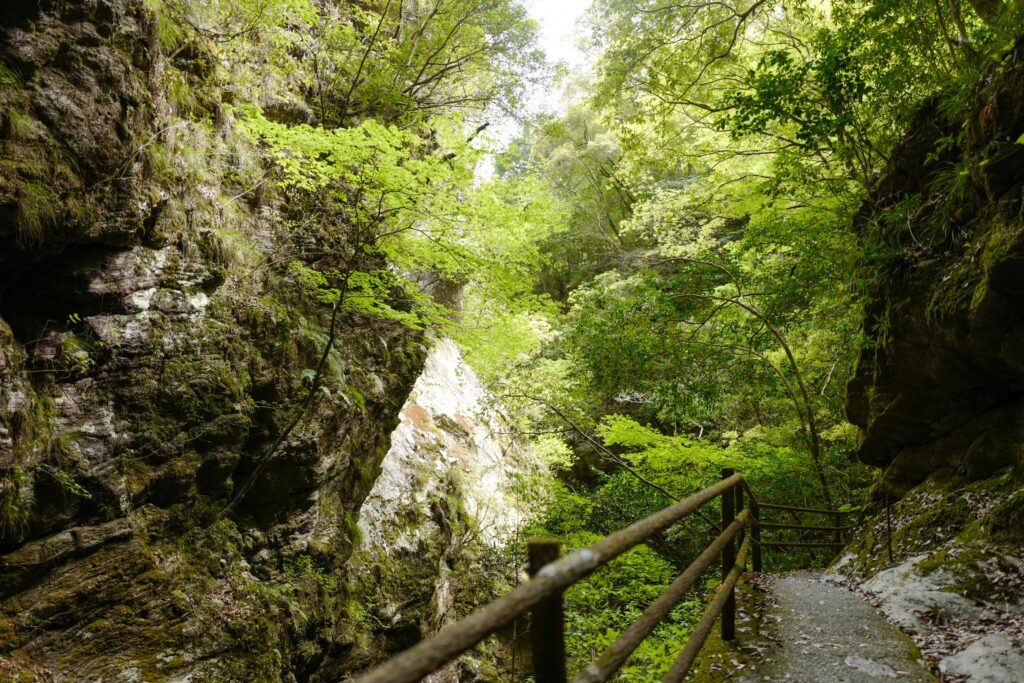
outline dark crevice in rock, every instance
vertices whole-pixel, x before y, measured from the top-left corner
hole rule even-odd
[[[24,344],[30,345],[45,337],[48,331],[65,331],[69,328],[68,319],[72,314],[82,318],[97,315],[123,314],[128,312],[122,296],[114,292],[90,291],[90,283],[103,274],[111,256],[124,251],[123,249],[93,245],[79,245],[69,248],[64,254],[58,255],[24,269],[0,291],[0,317],[7,321],[16,337]]]

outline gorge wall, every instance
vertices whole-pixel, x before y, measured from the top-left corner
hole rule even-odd
[[[860,217],[860,230],[885,251],[882,262],[870,265],[878,273],[864,324],[868,345],[861,353],[848,394],[848,415],[860,429],[858,455],[863,461],[886,469],[880,488],[898,496],[940,470],[973,482],[1009,470],[1019,475],[1024,466],[1024,221],[1021,214],[1024,180],[1024,66],[1019,46],[1007,54],[1001,68],[987,76],[961,101],[936,101],[921,116],[898,150]]]
[[[1024,133],[1024,43],[1020,42],[973,89],[936,100],[918,117],[859,216],[859,227],[874,256],[867,265],[874,275],[864,327],[866,341],[849,388],[847,408],[850,420],[860,428],[858,457],[882,469],[873,491],[875,500],[891,510],[868,520],[834,568],[874,595],[885,612],[917,641],[926,655],[949,680],[993,681],[1014,680],[1024,663],[1024,644],[1018,618],[1024,611]]]
[[[294,414],[326,341],[330,310],[305,297],[280,255],[303,252],[303,237],[288,228],[304,210],[276,193],[266,180],[269,164],[234,125],[228,104],[242,94],[211,82],[217,52],[210,44],[190,43],[166,55],[160,43],[166,26],[143,0],[15,3],[0,15],[0,655],[3,680],[337,680],[408,643],[409,631],[394,638],[368,627],[364,590],[373,573],[349,561],[353,550],[377,532],[360,533],[357,520],[389,451],[392,429],[419,417],[402,408],[429,354],[423,334],[378,318],[345,314],[314,412],[273,448]],[[450,456],[435,491],[442,500],[416,509],[432,527],[418,537],[440,552],[439,537],[452,533],[455,465]],[[268,85],[258,105],[287,117],[302,109],[295,99]],[[458,561],[445,557],[409,596],[429,606],[437,572]],[[379,502],[375,524],[383,528],[394,508]],[[476,427],[450,415],[452,430],[475,434]],[[432,453],[477,447],[471,440],[437,447]],[[461,509],[456,516],[467,530],[477,511]]]

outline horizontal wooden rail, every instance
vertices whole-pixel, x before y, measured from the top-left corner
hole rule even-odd
[[[824,541],[818,542],[813,541],[809,542],[766,541],[762,541],[761,546],[766,548],[777,547],[781,548],[788,547],[829,547],[842,548],[845,544],[841,542],[828,542]]]
[[[809,508],[785,505],[780,504],[760,503],[760,508],[773,509],[805,513],[824,514],[832,516],[846,514],[844,513],[832,510],[817,508]]]
[[[718,558],[726,544],[731,542],[749,523],[750,511],[745,509],[737,518],[670,586],[658,599],[654,601],[629,628],[622,632],[609,648],[594,662],[587,666],[573,679],[573,683],[598,683],[609,680],[621,667],[635,650],[669,613],[703,573]]]
[[[735,587],[750,555],[754,571],[761,571],[761,548],[841,547],[841,533],[851,527],[841,525],[840,512],[760,502],[744,477],[724,467],[720,482],[571,554],[558,559],[559,545],[553,541],[535,541],[530,544],[530,580],[356,679],[356,683],[414,683],[450,662],[514,620],[530,612],[535,681],[539,683],[565,683],[566,677],[562,591],[626,552],[692,514],[711,501],[721,497],[722,532],[598,658],[580,671],[572,683],[601,683],[611,679],[717,559],[721,558],[722,582],[664,681],[680,682],[687,674],[716,620],[721,618],[722,640],[735,639]],[[836,526],[817,526],[761,522],[761,509],[831,515]],[[834,533],[833,542],[762,540],[761,530],[797,530]],[[736,545],[741,534],[744,538],[737,554]]]
[[[665,683],[679,683],[689,671],[696,657],[707,638],[715,621],[723,613],[723,609],[729,600],[734,588],[745,565],[747,555],[751,547],[749,536],[744,542],[738,554],[735,564],[728,575],[719,587],[714,597],[707,607],[701,620],[695,628],[679,656],[664,679]]]
[[[815,531],[844,531],[854,528],[851,526],[812,526],[797,524],[769,523],[759,521],[758,523],[762,529],[793,529]]]
[[[464,618],[406,650],[379,667],[356,679],[356,683],[413,683],[451,661],[493,633],[524,614],[545,598],[563,590],[625,552],[691,514],[709,501],[731,491],[744,477],[736,474],[605,538],[590,546],[576,551],[544,567],[531,579]]]

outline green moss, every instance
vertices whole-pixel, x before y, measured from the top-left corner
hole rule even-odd
[[[203,460],[201,455],[194,451],[187,451],[183,456],[176,458],[169,463],[169,468],[172,473],[180,478],[191,478],[202,464]]]
[[[974,550],[970,550],[951,554],[949,550],[942,550],[915,565],[915,569],[923,576],[927,576],[939,570],[952,570],[968,566],[972,567],[985,558],[984,554]]]
[[[927,541],[928,537],[933,537],[936,531],[941,530],[946,533],[962,529],[971,517],[970,505],[960,496],[955,494],[950,494],[939,503],[934,505],[924,513],[914,517],[911,522],[899,530],[897,535],[903,540],[910,542]]]
[[[1024,489],[1018,491],[1001,503],[996,505],[980,526],[991,538],[996,543],[1019,547],[1024,546]]]
[[[226,227],[220,227],[217,232],[228,263],[235,265],[255,265],[261,257],[261,253],[245,231],[236,228]],[[280,302],[274,301],[272,306],[276,307],[280,306]]]
[[[730,643],[722,640],[718,623],[713,627],[699,653],[690,674],[686,677],[687,681],[713,682],[734,680],[738,670],[734,668],[733,662],[749,666],[750,661],[742,646],[753,644],[760,640],[759,621],[756,615],[764,608],[763,600],[764,594],[741,579],[736,586],[737,603],[740,609],[753,618],[743,624],[748,630],[737,630],[737,640]]]
[[[933,549],[964,531],[972,522],[970,505],[959,493],[965,482],[957,478],[949,478],[939,472],[914,489],[892,507],[893,531],[892,535],[893,561]],[[865,577],[890,564],[887,548],[886,517],[884,511],[880,511],[865,524],[840,555],[853,555],[853,560],[844,566],[843,572],[854,571]]]
[[[198,99],[196,91],[185,74],[176,69],[169,69],[165,79],[167,98],[177,116],[184,116],[193,112],[196,107]]]
[[[14,623],[9,619],[0,616],[0,652],[7,652],[17,648],[20,644],[20,639],[17,635]]]
[[[1011,584],[1000,584],[991,578],[991,570],[998,566],[999,573],[1006,575],[1014,575],[1016,570],[1014,566],[1002,566],[1006,563],[999,554],[977,547],[957,547],[940,551],[915,565],[915,570],[925,576],[941,570],[952,574],[954,578],[952,584],[942,587],[942,591],[962,595],[980,604],[991,601],[998,596],[999,600],[1016,601],[1020,596]]]
[[[55,225],[59,214],[59,198],[47,185],[41,182],[32,181],[24,183],[21,187],[17,204],[16,221],[19,241],[27,246],[40,243],[46,230]]]
[[[353,513],[345,513],[345,529],[348,541],[352,547],[358,547],[362,542],[363,537],[362,532],[358,524],[358,515]]]
[[[999,593],[999,586],[992,581],[982,572],[974,572],[960,579],[954,584],[943,587],[941,591],[962,595],[980,604],[990,600]]]
[[[151,140],[143,147],[142,151],[146,164],[147,170],[151,177],[158,182],[169,183],[175,178],[174,156],[168,146],[157,140]]]
[[[21,461],[30,455],[38,454],[49,450],[55,438],[54,424],[55,408],[52,400],[46,396],[39,396],[32,401],[28,410],[20,411],[13,422],[16,426],[14,434],[14,449],[16,461]]]
[[[1024,223],[1016,223],[1006,224],[997,222],[993,225],[988,226],[987,231],[978,241],[976,252],[980,255],[980,270],[976,264],[971,264],[972,270],[979,270],[984,278],[981,284],[974,289],[972,298],[970,302],[970,310],[973,312],[979,308],[990,294],[988,283],[988,279],[993,269],[1006,260],[1010,254],[1019,248],[1024,239]]]
[[[903,644],[903,649],[908,652],[911,659],[915,661],[924,661],[924,655],[918,646],[910,636],[897,629],[891,629],[897,640]]]
[[[984,236],[979,242],[981,249],[981,267],[987,273],[994,267],[1005,261],[1009,255],[1018,249],[1024,236],[1024,223],[1014,222],[1008,224],[1004,223],[996,223],[990,226]]]
[[[178,20],[164,2],[160,0],[146,0],[145,4],[155,22],[157,36],[160,46],[165,53],[172,53],[186,38],[185,28]]]
[[[925,313],[928,320],[933,323],[941,324],[966,311],[975,293],[978,280],[977,270],[971,262],[966,257],[953,264],[946,274],[946,279],[936,284],[931,290]]]
[[[17,141],[24,141],[30,139],[34,131],[31,117],[21,110],[12,108],[6,114],[5,128],[4,132],[6,137],[10,140]]]
[[[23,81],[21,77],[14,68],[2,60],[0,60],[0,91],[20,91],[23,87]]]
[[[0,475],[0,530],[5,538],[20,538],[26,529],[30,518],[31,507],[26,490],[28,479],[23,468],[16,464]]]
[[[95,620],[87,625],[84,629],[94,635],[100,633],[111,630],[115,626],[107,619],[101,618]]]

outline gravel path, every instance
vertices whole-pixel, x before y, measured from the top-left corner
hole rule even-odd
[[[775,577],[768,590],[773,605],[768,617],[775,622],[775,633],[781,643],[766,659],[747,670],[742,680],[746,682],[763,681],[790,681],[796,683],[876,683],[890,679],[934,683],[935,679],[915,659],[909,641],[872,606],[856,594],[826,582],[820,572],[796,572]]]

